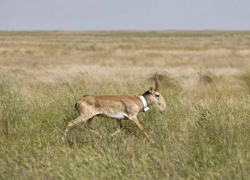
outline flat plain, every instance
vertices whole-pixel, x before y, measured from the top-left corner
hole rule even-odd
[[[142,31],[78,32],[56,31],[47,32],[43,31],[0,31],[0,170],[0,179],[248,179],[250,175],[250,37],[250,31]],[[69,121],[76,118],[78,114],[74,107],[75,102],[84,95],[115,94],[125,94],[138,96],[154,85],[153,77],[156,71],[160,74],[160,91],[167,103],[167,109],[162,115],[156,107],[151,107],[149,112],[140,114],[138,118],[150,136],[156,141],[151,145],[133,122],[129,120],[123,121],[124,128],[121,133],[115,136],[110,136],[116,129],[116,121],[108,118],[94,118],[92,127],[101,134],[97,135],[85,128],[84,123],[76,126],[71,129],[65,142],[61,140],[62,132]]]

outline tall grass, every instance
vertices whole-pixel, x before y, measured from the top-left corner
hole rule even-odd
[[[250,52],[249,32],[214,32],[210,31],[178,32],[171,31],[153,32],[57,32],[5,32],[1,31],[0,37],[0,179],[247,179],[250,175],[250,122],[250,106],[249,81],[250,77],[248,72]],[[74,127],[69,131],[66,142],[61,141],[62,132],[69,121],[76,118],[78,114],[74,107],[75,102],[85,94],[119,94],[140,95],[154,84],[152,76],[156,70],[159,72],[161,93],[166,100],[167,108],[163,114],[159,113],[156,107],[151,107],[149,112],[139,114],[138,119],[144,126],[147,133],[155,140],[155,144],[150,144],[143,134],[131,120],[122,121],[124,126],[122,132],[114,137],[109,136],[116,131],[116,121],[108,118],[94,118],[92,126],[101,136],[92,133],[85,128],[84,123]]]
[[[244,82],[245,86],[247,87],[249,92],[250,92],[250,72],[246,72],[240,75],[240,79]]]
[[[175,86],[162,86],[162,93],[167,102],[167,111],[161,114],[154,107],[147,113],[138,115],[140,120],[151,137],[155,138],[156,144],[150,144],[132,121],[124,121],[124,128],[122,133],[114,137],[109,136],[116,128],[116,121],[106,118],[94,118],[93,127],[100,132],[101,136],[89,132],[82,124],[71,129],[66,142],[61,142],[61,134],[68,121],[77,117],[77,113],[74,109],[74,102],[84,94],[92,94],[94,88],[94,94],[105,94],[109,92],[113,94],[128,92],[135,94],[141,93],[148,88],[149,82],[137,84],[126,82],[120,85],[109,83],[102,88],[98,84],[92,85],[84,77],[76,76],[70,82],[63,78],[54,83],[45,83],[37,80],[31,84],[12,74],[7,75],[2,73],[0,83],[1,91],[0,95],[1,103],[0,142],[0,179],[113,179],[225,179],[248,179],[250,166],[249,121],[250,117],[249,104],[249,95],[245,94],[243,99],[237,98],[232,102],[227,100],[235,96],[229,93],[219,99],[215,96],[204,96],[207,91],[218,93],[214,87],[207,87],[203,90],[198,88],[194,92],[186,92]],[[186,103],[181,99],[188,98],[188,93],[192,93],[196,97],[204,97],[197,101],[193,101],[194,96]]]

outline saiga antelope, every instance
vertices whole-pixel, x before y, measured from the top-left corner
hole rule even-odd
[[[89,127],[93,117],[98,116],[103,116],[112,118],[117,119],[118,126],[116,131],[113,135],[119,132],[122,127],[121,120],[126,119],[132,120],[139,128],[145,135],[150,141],[152,141],[149,136],[145,131],[142,125],[137,118],[137,114],[140,112],[146,112],[150,108],[147,106],[157,105],[160,111],[162,112],[166,109],[166,105],[165,100],[159,92],[159,85],[158,74],[156,71],[155,80],[155,89],[151,87],[151,88],[140,96],[116,95],[85,95],[77,102],[75,106],[78,111],[80,116],[74,120],[70,121],[65,129],[63,139],[66,137],[66,134],[72,126],[82,122],[87,122],[87,126]]]

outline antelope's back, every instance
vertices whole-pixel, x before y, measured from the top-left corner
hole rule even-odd
[[[82,103],[86,104],[95,108],[125,108],[126,104],[128,104],[134,101],[135,101],[135,97],[131,96],[123,95],[84,95],[78,102],[78,103]]]

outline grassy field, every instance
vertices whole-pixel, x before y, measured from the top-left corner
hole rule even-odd
[[[144,179],[248,179],[250,175],[250,38],[250,32],[184,31],[157,31],[139,32],[130,31],[98,32],[65,32],[61,31],[47,32],[37,31],[25,32],[14,32],[0,31],[0,167],[0,179]],[[79,115],[74,108],[75,102],[85,94],[120,94],[139,95],[155,84],[151,78],[157,70],[160,75],[161,93],[165,98],[167,105],[167,110],[161,115],[156,108],[152,107],[149,112],[140,114],[138,118],[145,128],[146,132],[156,141],[151,145],[133,122],[128,120],[123,122],[124,126],[122,133],[112,137],[110,136],[116,129],[116,121],[108,118],[95,118],[93,122],[94,129],[99,132],[101,136],[91,133],[81,124],[71,129],[65,142],[61,141],[61,135],[68,122]]]

